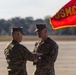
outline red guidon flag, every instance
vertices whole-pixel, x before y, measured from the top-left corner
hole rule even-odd
[[[67,27],[71,27],[76,26],[76,0],[72,0],[69,2],[60,9],[54,16],[50,18],[50,24],[51,24],[53,29],[57,29]]]

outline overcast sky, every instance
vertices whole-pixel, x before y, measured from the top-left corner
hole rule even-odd
[[[53,16],[63,5],[70,1],[71,0],[0,0],[0,19],[8,19],[16,17],[22,17],[20,18],[30,17],[30,16],[34,18],[35,19],[40,18],[44,19],[44,17],[50,15],[48,16]]]

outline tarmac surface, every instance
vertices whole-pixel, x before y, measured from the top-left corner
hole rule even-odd
[[[59,46],[59,50],[57,60],[55,63],[55,71],[56,75],[76,75],[76,41],[55,41],[57,42]],[[7,75],[7,66],[4,54],[4,49],[6,45],[6,43],[7,45],[9,41],[7,42],[0,42],[0,75]],[[35,41],[23,41],[25,42],[20,42],[25,46],[32,52],[34,48]],[[28,75],[34,75],[35,68],[36,67],[32,65],[32,62],[29,62],[28,60],[27,65],[27,69]]]

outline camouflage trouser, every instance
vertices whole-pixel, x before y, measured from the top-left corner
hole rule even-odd
[[[8,71],[8,75],[27,75],[27,74],[26,70],[25,72],[21,71],[20,72]]]
[[[36,69],[35,74],[33,75],[55,75],[54,68],[53,70],[47,69]]]

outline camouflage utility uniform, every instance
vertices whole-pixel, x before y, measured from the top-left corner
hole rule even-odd
[[[32,61],[36,58],[32,55],[34,54],[30,54],[32,53],[25,47],[17,42],[18,41],[13,40],[5,49],[4,51],[8,65],[7,69],[8,67],[8,75],[27,75],[26,68],[26,62],[27,60]]]
[[[35,75],[55,75],[54,67],[54,63],[56,60],[58,53],[58,46],[55,41],[52,40],[48,37],[45,41],[41,42],[37,42],[35,45],[34,53],[35,52],[41,53],[44,55],[42,55],[40,60],[36,63],[33,64],[37,66],[36,67]]]

